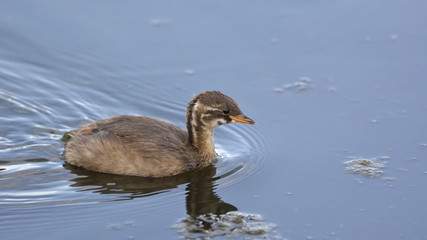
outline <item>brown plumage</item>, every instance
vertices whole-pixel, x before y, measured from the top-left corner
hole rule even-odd
[[[100,172],[125,175],[131,175],[149,177],[158,177],[171,176],[197,169],[209,165],[216,157],[213,139],[213,128],[223,124],[238,122],[252,124],[256,123],[244,115],[234,100],[218,91],[206,91],[195,96],[188,104],[186,116],[187,131],[167,122],[149,117],[123,115],[87,124],[79,129],[65,134],[70,138],[65,145],[64,156],[68,163],[91,170]]]

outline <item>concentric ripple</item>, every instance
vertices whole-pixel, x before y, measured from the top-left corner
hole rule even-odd
[[[255,180],[264,174],[266,164],[265,161],[269,160],[268,140],[265,133],[262,130],[262,124],[258,124],[253,126],[250,126],[239,124],[233,125],[226,125],[215,130],[215,140],[217,151],[221,157],[219,157],[216,165],[218,170],[217,176],[221,178],[218,181],[218,187],[223,187]]]

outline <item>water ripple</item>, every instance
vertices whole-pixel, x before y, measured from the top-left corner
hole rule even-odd
[[[26,62],[0,61],[0,77],[11,80],[5,82],[4,89],[0,89],[0,124],[4,126],[0,132],[0,186],[3,190],[0,194],[0,205],[32,205],[89,203],[126,200],[150,196],[146,201],[148,205],[154,208],[158,207],[173,206],[180,203],[170,200],[186,192],[186,186],[195,176],[188,174],[162,179],[149,179],[96,173],[65,165],[61,156],[63,145],[59,140],[64,132],[77,128],[83,122],[92,121],[115,115],[124,114],[144,115],[165,120],[185,129],[185,114],[186,104],[193,95],[190,91],[165,81],[156,84],[140,77],[152,78],[150,71],[138,76],[140,66],[101,65],[97,64],[102,61],[88,57],[87,61],[92,62],[90,69],[80,64],[80,58],[70,55],[65,55],[58,58],[66,62],[60,66],[71,66],[60,73],[50,71],[47,66],[39,66]],[[203,170],[215,180],[214,188],[223,188],[256,180],[266,174],[265,163],[268,159],[270,140],[261,123],[253,126],[238,124],[222,126],[215,130],[216,149],[220,156],[213,167]],[[35,89],[18,87],[16,81],[28,86],[37,85]],[[119,78],[126,78],[126,84],[118,84]],[[159,88],[159,84],[166,84],[167,88]],[[94,79],[105,79],[102,83]]]

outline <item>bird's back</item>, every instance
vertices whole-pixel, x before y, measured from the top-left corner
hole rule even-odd
[[[176,126],[167,122],[147,117],[137,116],[129,116],[125,115],[90,123],[75,131],[70,132],[71,138],[66,144],[64,154],[67,162],[73,165],[84,167],[91,170],[109,173],[153,177],[158,177],[174,175],[190,170],[196,167],[192,164],[197,156],[196,152],[187,143],[187,132]]]

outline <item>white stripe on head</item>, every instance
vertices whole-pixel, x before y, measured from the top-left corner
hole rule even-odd
[[[193,130],[197,125],[196,119],[198,108],[199,110],[199,106],[200,106],[198,102],[196,102],[193,108],[192,115],[191,126],[192,124]]]

